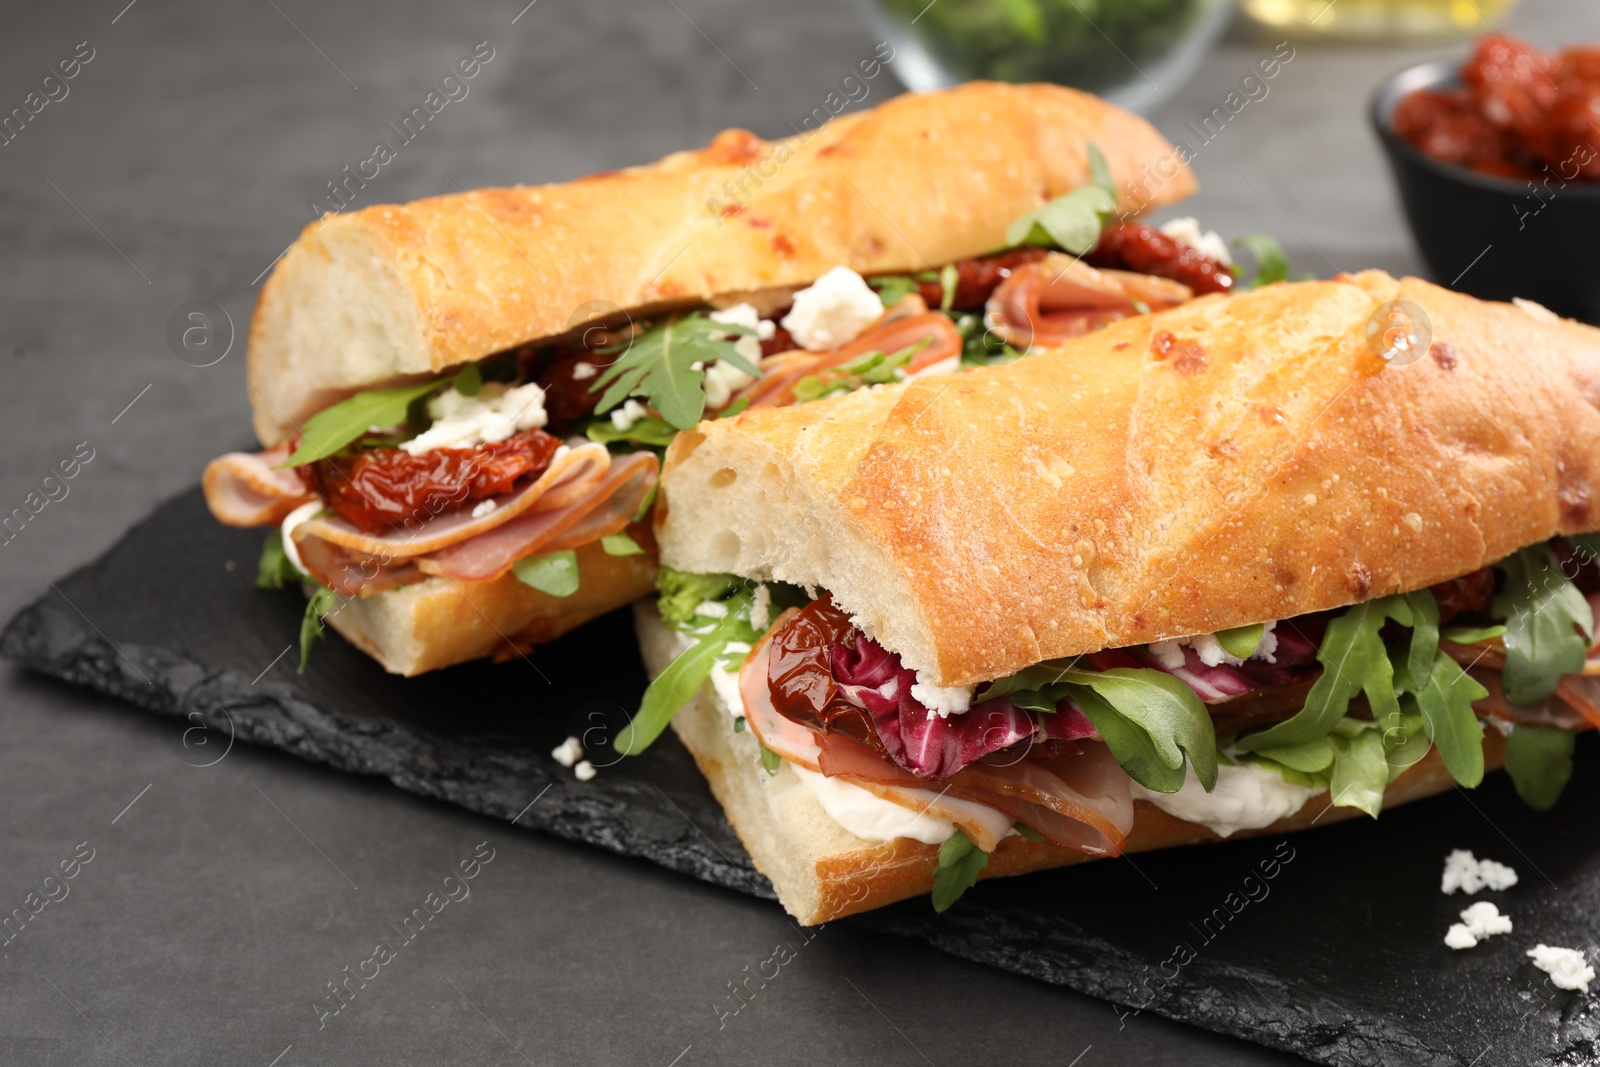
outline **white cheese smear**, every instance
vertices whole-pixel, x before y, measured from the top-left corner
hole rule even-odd
[[[286,516],[280,527],[282,544],[286,556],[297,571],[304,575],[309,574],[302,562],[292,535],[297,526],[309,520],[326,507],[320,499],[297,507]]]
[[[855,339],[884,313],[883,301],[858,273],[841,266],[830,270],[809,287],[795,293],[791,310],[780,322],[799,345],[808,350],[822,350],[836,347]]]
[[[413,456],[439,448],[469,448],[505,440],[515,433],[543,427],[547,421],[542,388],[533,382],[516,388],[500,382],[483,383],[476,396],[466,396],[451,386],[428,402],[428,412],[434,421],[428,430],[399,446]]]
[[[1320,791],[1287,782],[1275,771],[1247,764],[1219,766],[1215,789],[1206,793],[1190,765],[1183,787],[1178,792],[1169,794],[1152,791],[1135,782],[1131,785],[1133,797],[1148,801],[1172,816],[1205,826],[1224,838],[1244,829],[1258,829],[1297,812]]]
[[[952,822],[887,801],[862,787],[823,775],[792,764],[787,764],[799,780],[816,798],[826,814],[849,833],[868,841],[886,842],[903,836],[931,845],[941,844],[954,835],[955,827]],[[928,793],[930,801],[938,794]]]

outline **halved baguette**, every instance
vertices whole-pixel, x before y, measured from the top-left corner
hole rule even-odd
[[[862,840],[835,823],[786,763],[772,776],[761,765],[757,742],[748,730],[735,734],[731,719],[707,686],[672,719],[673,729],[691,753],[757,868],[771,880],[785,909],[802,924],[813,925],[931,892],[939,847],[904,838],[885,843]],[[1146,801],[1137,800],[1127,851],[1136,852],[1222,840],[1209,828],[1177,818]],[[979,877],[985,879],[1086,862],[1094,858],[1042,841],[1013,836],[1003,839]],[[1396,779],[1385,792],[1384,809],[1443,792],[1455,784],[1435,749]],[[635,623],[647,669],[653,678],[678,654],[677,635],[663,623],[651,603],[635,605]],[[1361,816],[1357,808],[1331,808],[1327,792],[1313,797],[1299,812],[1259,829],[1238,831],[1233,837],[1276,835]],[[1484,744],[1486,770],[1496,770],[1503,764],[1504,740],[1497,730],[1488,730]]]
[[[1122,321],[1053,351],[943,379],[921,379],[788,409],[755,409],[681,433],[667,455],[655,523],[664,563],[684,571],[732,573],[826,589],[865,631],[939,685],[972,685],[1050,659],[1284,618],[1419,588],[1477,570],[1535,542],[1600,526],[1600,330],[1509,304],[1487,303],[1419,281],[1370,272],[1333,281],[1281,284]],[[1432,347],[1408,365],[1389,365],[1369,343],[1369,323],[1394,299],[1410,301],[1431,323]]]
[[[1123,191],[1121,207],[1132,212],[1182,199],[1197,186],[1173,148],[1147,121],[1086,94],[1058,86],[973,83],[949,91],[901,96],[871,110],[840,116],[812,133],[769,143],[741,130],[724,131],[703,150],[680,152],[652,164],[555,185],[490,189],[332,215],[310,225],[284,255],[263,289],[249,336],[249,377],[256,432],[265,446],[277,444],[309,415],[357,390],[439,371],[525,343],[552,339],[588,322],[596,307],[640,313],[703,303],[717,296],[809,284],[835,265],[869,273],[916,270],[992,251],[1012,220],[1090,180],[1086,146],[1098,145]]]

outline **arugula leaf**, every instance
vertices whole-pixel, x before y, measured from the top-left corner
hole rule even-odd
[[[1265,631],[1264,624],[1259,623],[1220,631],[1214,635],[1224,650],[1230,655],[1240,659],[1247,659],[1255,652]]]
[[[336,593],[330,588],[319,586],[309,599],[302,620],[300,635],[300,660],[297,673],[304,674],[307,667],[310,650],[314,642],[321,637],[324,630],[323,620],[336,606],[342,603]]]
[[[262,590],[280,590],[287,584],[297,584],[303,576],[288,557],[284,548],[281,529],[274,529],[267,537],[259,560],[255,588]]]
[[[758,740],[761,763],[769,776],[777,775],[782,764],[782,758]]]
[[[1328,770],[1334,761],[1334,749],[1328,738],[1324,737],[1302,745],[1263,750],[1255,754],[1306,774],[1312,774]]]
[[[1481,783],[1484,773],[1482,733],[1472,702],[1487,697],[1488,691],[1468,674],[1445,652],[1437,651],[1425,685],[1414,692],[1425,726],[1426,736],[1437,748],[1453,778],[1464,787],[1473,788]]]
[[[469,363],[453,376],[408,386],[360,392],[313,415],[301,426],[301,446],[279,467],[295,467],[332,456],[365,436],[372,426],[385,427],[408,421],[414,405],[436,390],[449,386],[466,396],[476,396],[484,380],[478,363]]]
[[[924,280],[933,280],[932,272],[921,272],[916,275],[883,275],[866,279],[869,286],[877,291],[885,308],[890,308],[909,295],[920,292],[920,282]]]
[[[1517,724],[1512,730],[1506,744],[1504,765],[1519,796],[1534,810],[1546,811],[1552,808],[1560,797],[1573,772],[1572,756],[1576,739],[1575,732],[1552,727]]]
[[[696,614],[700,604],[708,601],[717,602],[725,600],[743,585],[742,580],[732,574],[699,574],[681,571],[662,565],[658,573],[657,586],[659,592],[658,609],[663,619],[668,625],[681,630]]]
[[[516,578],[524,584],[552,596],[565,597],[573,595],[580,586],[580,574],[575,550],[571,549],[518,559],[512,566],[512,571]]]
[[[1332,734],[1328,737],[1335,753],[1329,785],[1332,805],[1343,807],[1356,807],[1375,818],[1380,814],[1385,789],[1390,779],[1390,769],[1386,756],[1382,731],[1375,729],[1362,729],[1349,737]]]
[[[1099,185],[1091,184],[1075,189],[1012,222],[1006,229],[1005,246],[1036,245],[1059,248],[1073,255],[1081,255],[1089,251],[1098,241],[1102,228],[1115,211],[1115,197]]]
[[[670,444],[678,431],[660,417],[647,415],[637,419],[629,429],[620,431],[610,419],[595,419],[585,427],[584,434],[591,441],[607,444],[622,441],[634,443],[656,448],[663,448]]]
[[[612,556],[634,556],[644,554],[644,549],[625,531],[601,537],[601,544],[605,553]]]
[[[1210,715],[1194,691],[1176,677],[1155,669],[1115,668],[1104,671],[1091,671],[1070,667],[1063,671],[1063,681],[1090,689],[1120,716],[1140,728],[1152,742],[1158,765],[1177,772],[1177,784],[1169,789],[1156,784],[1147,787],[1170,793],[1181,787],[1185,754],[1193,765],[1198,779],[1208,792],[1215,786],[1218,762],[1215,735]],[[1172,777],[1154,772],[1151,780],[1170,782]],[[1100,726],[1085,704],[1085,711],[1099,730]]]
[[[939,913],[946,911],[976,882],[979,873],[987,864],[990,855],[979,848],[962,830],[958,830],[940,846],[938,867],[935,872],[932,899],[934,910]]]
[[[871,351],[818,375],[807,375],[798,380],[792,388],[797,404],[845,394],[869,385],[887,384],[900,379],[899,371],[930,341],[922,340],[888,355],[878,351]]]
[[[1353,606],[1329,624],[1316,655],[1324,669],[1307,694],[1303,708],[1289,719],[1266,729],[1240,736],[1234,745],[1244,751],[1298,746],[1325,736],[1343,718],[1353,697],[1364,691],[1372,708],[1373,719],[1380,722],[1400,711],[1394,687],[1394,671],[1379,632],[1386,618],[1410,626],[1415,616],[1404,597],[1391,596]]]
[[[620,755],[638,755],[657,739],[679,708],[692,699],[707,678],[728,642],[746,636],[750,628],[747,616],[734,610],[731,604],[729,613],[707,632],[697,637],[694,644],[683,652],[654,679],[644,693],[638,713],[618,735],[614,745]],[[739,607],[748,607],[748,597],[744,597],[745,603]]]
[[[1019,835],[1030,841],[1041,842],[1047,839],[1037,831],[1025,824],[1019,821],[1014,823],[1013,827]]]
[[[691,428],[700,420],[705,410],[704,371],[695,367],[721,360],[758,377],[759,370],[737,352],[733,336],[754,335],[755,331],[743,326],[712,321],[698,312],[677,318],[670,318],[650,329],[619,350],[618,358],[598,376],[590,391],[605,390],[596,407],[596,413],[605,413],[631,396],[639,396],[664,415],[666,421],[679,430]]]
[[[1440,613],[1437,603],[1430,590],[1424,589],[1402,595],[1412,614],[1411,626],[1412,634],[1407,656],[1403,684],[1407,691],[1416,693],[1428,685],[1430,678],[1437,676],[1439,668],[1437,663]],[[1397,670],[1397,680],[1401,676]]]
[[[939,272],[939,278],[941,285],[941,291],[940,310],[948,314],[952,309],[959,282],[959,270],[953,262],[941,268]]]
[[[649,513],[656,499],[660,484],[659,480],[652,484],[642,500],[638,510],[633,518],[633,522],[641,522]]]
[[[1562,570],[1560,559],[1547,543],[1527,547],[1496,565],[1506,572],[1506,584],[1493,603],[1494,614],[1504,617],[1506,662],[1502,676],[1505,699],[1514,704],[1532,704],[1553,694],[1563,675],[1581,673],[1593,633],[1593,612],[1584,596]]]
[[[1156,743],[1148,731],[1119,713],[1112,704],[1090,689],[1074,687],[1072,695],[1124,771],[1137,783],[1156,792],[1173,793],[1181,789],[1186,779],[1181,754],[1175,767]]]
[[[1461,644],[1474,644],[1503,636],[1506,631],[1506,626],[1499,624],[1478,628],[1455,628],[1444,630],[1440,638]]]
[[[1563,539],[1579,551],[1590,560],[1600,555],[1600,532],[1584,534],[1563,535]]]
[[[1104,155],[1097,145],[1092,141],[1087,143],[1087,156],[1092,182],[1107,192],[1115,202],[1117,194],[1115,183],[1110,167]]]
[[[1245,289],[1253,289],[1275,282],[1287,280],[1290,273],[1290,262],[1281,245],[1275,238],[1265,234],[1249,234],[1238,237],[1232,243],[1233,247],[1246,249],[1255,260],[1256,270]]]
[[[725,418],[729,418],[739,414],[750,406],[750,402],[748,398],[740,398],[733,401],[717,414],[716,418],[720,419]]]

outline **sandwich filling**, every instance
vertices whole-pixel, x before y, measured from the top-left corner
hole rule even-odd
[[[964,691],[933,686],[857,625],[828,595],[735,578],[662,572],[661,616],[683,636],[684,651],[653,683],[635,720],[616,742],[624,754],[642,750],[708,679],[734,730],[753,733],[769,774],[790,765],[834,821],[865,839],[902,836],[942,846],[935,905],[953,902],[1004,838],[1015,832],[1099,857],[1120,854],[1133,824],[1135,801],[1145,801],[1223,835],[1270,825],[1324,792],[1329,804],[1379,815],[1387,786],[1434,749],[1459,785],[1475,788],[1484,776],[1484,727],[1506,735],[1505,764],[1521,797],[1540,810],[1553,806],[1571,774],[1574,737],[1600,723],[1600,644],[1595,640],[1600,599],[1599,534],[1535,544],[1493,566],[1428,588],[1312,614],[1042,663]]]

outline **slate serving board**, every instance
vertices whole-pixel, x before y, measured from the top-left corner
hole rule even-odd
[[[1600,808],[1600,757],[1586,737],[1572,787],[1554,812],[1542,816],[1523,808],[1501,775],[1471,794],[1460,791],[1383,816],[1294,836],[1177,850],[981,884],[950,912],[937,917],[923,899],[846,921],[923,940],[951,953],[1099,996],[1131,1026],[1146,1011],[1287,1050],[1323,1064],[1498,1065],[1591,1063],[1600,1058],[1600,1018],[1588,996],[1555,990],[1522,956],[1537,941],[1591,950],[1600,945],[1600,826],[1584,814]],[[771,886],[754,869],[683,748],[669,734],[644,757],[605,767],[593,782],[579,783],[548,754],[566,735],[586,733],[597,765],[614,759],[605,744],[646,682],[625,611],[612,614],[523,660],[462,666],[411,680],[394,679],[332,634],[315,648],[307,675],[295,674],[301,595],[259,593],[251,585],[262,533],[219,527],[195,489],[162,505],[101,559],[61,580],[7,625],[0,652],[24,665],[193,723],[192,762],[213,760],[230,740],[264,744],[344,770],[384,776],[403,789],[652,862],[715,884],[771,899]],[[1440,939],[1467,900],[1437,891],[1443,856],[1457,846],[1512,864],[1522,879],[1512,891],[1485,895],[1514,917],[1515,931],[1462,954],[1445,949]]]

